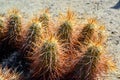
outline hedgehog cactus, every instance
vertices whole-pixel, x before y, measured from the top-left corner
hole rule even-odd
[[[95,46],[90,46],[87,50],[83,56],[76,65],[74,69],[74,71],[72,77],[73,75],[73,80],[96,80],[96,76],[98,75],[96,70],[98,69],[96,68],[99,60],[100,58],[101,53],[99,47]]]
[[[16,9],[14,9],[10,11],[7,23],[8,33],[7,31],[7,36],[9,39],[9,43],[13,45],[12,43],[13,41],[15,45],[17,42],[17,45],[21,36],[22,31],[22,27],[21,20],[22,22],[21,18],[22,18],[18,10]]]
[[[63,14],[59,16],[59,20],[53,24],[57,24],[57,27],[54,31],[55,25],[50,26],[50,19],[49,15],[48,10],[45,10],[43,14],[42,14],[37,18],[36,16],[30,23],[29,22],[27,27],[23,25],[22,24],[22,17],[17,9],[13,9],[9,14],[8,18],[6,18],[6,23],[2,17],[0,17],[0,62],[2,69],[1,67],[0,76],[0,80],[11,80],[15,75],[14,79],[17,80],[98,80],[98,78],[102,79],[102,74],[107,75],[108,71],[115,68],[115,63],[114,65],[111,57],[110,59],[108,54],[106,54],[105,44],[104,44],[106,39],[105,28],[104,26],[99,25],[96,19],[89,19],[87,24],[79,24],[79,22],[76,22],[75,14],[72,11],[68,10],[66,15],[64,16]],[[7,67],[10,71],[6,70]],[[5,68],[5,72],[3,72],[4,70]],[[80,26],[83,25],[85,26]],[[22,32],[25,31],[24,33]],[[3,74],[5,73],[6,75]],[[21,75],[16,75],[19,74]]]
[[[75,17],[74,13],[69,10],[68,10],[66,15],[65,17],[62,13],[60,16],[61,23],[59,27],[58,32],[57,34],[62,42],[70,43],[71,41],[71,37],[72,35],[74,22],[72,21],[74,21],[74,17]]]
[[[62,52],[58,49],[60,49],[58,41],[53,37],[52,37],[45,39],[41,45],[40,48],[34,56],[33,55],[34,59],[35,59],[33,64],[37,65],[35,66],[31,65],[36,68],[35,69],[34,71],[37,71],[33,74],[35,79],[36,80],[38,77],[38,79],[40,78],[42,80],[54,80],[59,79],[60,74],[59,71],[59,63],[58,65],[59,59],[59,54]]]
[[[35,19],[33,19],[31,24],[29,25],[29,29],[28,30],[26,39],[24,44],[22,48],[24,50],[22,50],[24,54],[28,55],[26,54],[30,53],[28,54],[34,54],[32,53],[35,48],[38,44],[39,43],[40,43],[42,36],[42,28],[41,24],[36,17]]]
[[[80,34],[82,35],[82,38],[80,38],[81,40],[78,40],[81,41],[81,43],[85,44],[85,45],[89,45],[90,41],[91,41],[95,31],[96,26],[95,26],[95,21],[93,19],[91,19],[88,21],[88,24],[85,25],[85,27],[83,27],[82,32]],[[78,39],[79,39],[79,38]]]
[[[16,9],[12,9],[9,13],[9,17],[8,15],[6,22],[7,20],[6,25],[3,25],[3,29],[4,31],[5,29],[3,38],[0,42],[1,42],[0,47],[1,59],[0,60],[2,60],[2,59],[7,57],[13,52],[15,51],[13,50],[18,50],[20,48],[21,44],[20,45],[22,36],[21,35],[22,31],[21,16],[18,10]],[[3,23],[5,23],[4,21]]]

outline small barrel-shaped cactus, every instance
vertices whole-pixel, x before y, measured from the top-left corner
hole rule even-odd
[[[41,24],[38,20],[37,18],[36,18],[32,20],[32,23],[28,26],[30,26],[28,30],[26,40],[23,45],[22,49],[23,53],[28,54],[26,53],[34,54],[31,52],[33,52],[36,46],[40,43],[41,43],[42,33],[42,29]]]
[[[102,53],[101,52],[101,47],[100,46],[92,45],[94,46],[90,46],[82,57],[81,59],[80,57],[80,59],[76,65],[72,74],[73,78],[71,79],[76,80],[95,80],[99,77],[96,75],[99,75],[97,72],[99,60]]]
[[[6,36],[9,41],[9,45],[10,44],[14,45],[14,43],[16,47],[16,43],[17,45],[20,40],[20,38],[22,34],[22,25],[21,20],[22,18],[18,10],[16,9],[14,9],[10,11],[9,14],[7,22],[7,26],[8,30],[7,32],[7,36]]]
[[[1,60],[7,57],[13,52],[15,51],[13,50],[18,50],[22,44],[21,43],[21,38],[22,28],[21,19],[21,15],[20,15],[18,10],[16,9],[12,9],[14,10],[11,10],[8,17],[6,21],[7,21],[6,24],[6,30],[4,35],[5,35],[3,39],[0,41],[2,41],[0,45],[0,53],[1,57],[0,60]]]
[[[60,74],[59,73],[59,65],[58,63],[60,51],[59,50],[59,44],[57,40],[53,37],[52,37],[45,39],[41,45],[41,46],[37,54],[34,55],[36,56],[32,57],[36,59],[35,60],[33,64],[32,63],[32,68],[33,66],[35,70],[33,71],[35,71],[33,75],[34,79],[33,77],[33,80],[39,79],[44,80],[55,80],[59,79]]]
[[[83,43],[88,44],[89,44],[91,39],[94,32],[94,28],[92,24],[87,24],[89,25],[86,25],[82,32],[83,37],[84,35],[83,39]]]
[[[73,29],[74,19],[75,16],[73,12],[69,10],[68,10],[66,15],[65,16],[61,14],[60,17],[61,22],[58,30],[57,34],[59,37],[60,41],[65,43],[66,41],[66,43],[70,43],[71,41]]]
[[[92,39],[97,28],[95,27],[97,27],[96,24],[96,20],[92,19],[89,19],[88,22],[89,23],[84,26],[86,27],[83,27],[82,32],[80,34],[82,35],[82,39],[80,40],[82,44],[89,45],[92,40]],[[79,37],[78,39],[80,39]]]
[[[63,39],[63,42],[70,42],[70,38],[72,34],[72,27],[70,23],[66,21],[67,22],[65,22],[61,25],[59,29],[58,34],[60,37],[62,41]]]

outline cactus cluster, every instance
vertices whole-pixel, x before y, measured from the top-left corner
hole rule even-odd
[[[48,10],[45,10],[43,13],[36,17],[32,19],[28,25],[26,26],[22,23],[23,21],[22,16],[19,11],[20,10],[14,9],[13,9],[9,12],[7,18],[6,16],[0,17],[0,80],[95,80],[102,79],[102,76],[115,69],[115,65],[112,59],[112,56],[110,59],[109,54],[107,54],[105,42],[106,42],[105,27],[100,25],[97,21],[97,20],[92,18],[87,20],[86,24],[79,23],[76,17],[75,13],[69,10],[67,11],[66,15],[62,14],[61,13],[57,20],[53,22],[51,18],[50,18]],[[52,22],[53,25],[51,25]]]

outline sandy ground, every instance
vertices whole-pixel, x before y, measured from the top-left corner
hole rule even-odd
[[[108,80],[120,80],[120,68],[119,70],[120,64],[120,32],[120,9],[114,9],[110,8],[112,7],[120,0],[0,0],[0,14],[4,15],[8,10],[15,7],[21,10],[22,13],[25,19],[27,19],[27,20],[32,17],[32,15],[36,14],[36,13],[40,12],[40,10],[47,8],[49,8],[52,16],[56,16],[60,13],[58,12],[64,12],[66,11],[68,7],[75,11],[76,13],[76,15],[77,13],[80,19],[82,17],[80,16],[85,16],[87,15],[95,17],[101,21],[106,27],[109,34],[108,39],[108,43],[107,41],[109,51],[114,57],[117,64],[118,68],[117,72],[107,79]]]

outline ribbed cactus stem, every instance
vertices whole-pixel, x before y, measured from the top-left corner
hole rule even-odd
[[[49,17],[50,19],[49,14],[49,9],[47,9],[45,10],[44,11],[40,16],[39,19],[40,23],[41,21],[42,27],[45,33],[49,33],[49,21],[50,23]]]
[[[15,42],[19,41],[19,38],[21,35],[22,26],[21,21],[21,15],[20,15],[18,10],[17,9],[13,9],[10,13],[9,17],[8,18],[7,26],[8,28],[8,32],[7,33],[10,40],[10,41],[14,41]]]
[[[57,61],[57,57],[59,57],[57,55],[58,53],[57,40],[53,39],[48,39],[50,40],[46,40],[43,45],[41,51],[41,52],[45,54],[41,57],[45,58],[45,65],[48,65],[48,68],[52,68],[50,70],[54,67]]]
[[[29,31],[28,37],[32,39],[30,39],[32,43],[33,41],[35,44],[38,40],[39,42],[40,37],[42,37],[41,34],[42,34],[41,29],[41,23],[34,23],[30,26]]]
[[[69,10],[68,10],[66,14],[66,15],[61,14],[59,20],[60,18],[60,23],[61,23],[58,29],[57,35],[59,38],[61,42],[69,44],[71,41],[72,36],[73,28],[75,21],[75,16],[73,12]]]
[[[61,25],[60,26],[59,30],[58,31],[58,35],[60,39],[62,42],[66,42],[70,43],[70,41],[72,34],[72,25],[67,21],[65,22]]]
[[[58,65],[58,60],[59,56],[58,58],[59,52],[58,42],[54,37],[50,37],[52,38],[49,38],[43,41],[43,43],[39,51],[38,50],[38,54],[36,54],[36,60],[34,61],[38,62],[38,65],[36,65],[37,69],[35,73],[36,73],[38,74],[33,74],[37,77],[39,77],[39,79],[46,80],[54,80],[58,79],[57,67]]]
[[[84,26],[86,27],[83,27],[82,32],[80,34],[82,35],[82,39],[80,38],[77,39],[80,41],[81,41],[81,43],[85,45],[89,45],[91,42],[92,40],[94,43],[93,37],[97,37],[93,34],[96,34],[97,36],[97,33],[95,33],[97,29],[98,26],[97,23],[96,19],[88,19],[88,23]]]
[[[86,45],[88,45],[89,44],[94,33],[94,25],[92,24],[87,24],[83,29],[81,35],[82,33],[83,38],[82,43]]]
[[[32,55],[34,53],[32,53],[34,48],[40,43],[41,43],[42,34],[41,23],[37,20],[33,20],[33,21],[30,25],[30,29],[29,27],[28,32],[25,43],[24,42],[23,48],[22,48],[25,54],[27,54],[29,51]]]
[[[98,62],[100,58],[101,52],[99,48],[100,47],[94,46],[90,46],[92,47],[89,47],[83,56],[76,65],[73,72],[73,79],[76,80],[96,80],[97,79],[97,75],[98,75],[96,71],[98,70],[96,70],[97,68]]]
[[[21,15],[20,15],[18,10],[16,9],[12,9],[14,10],[11,10],[7,19],[8,19],[6,23],[6,29],[4,35],[5,35],[3,39],[1,40],[0,49],[0,54],[1,52],[0,57],[1,55],[0,62],[3,58],[7,58],[14,50],[18,50],[20,48],[21,44],[20,45],[21,41],[20,43],[21,39],[20,40],[21,35],[21,27],[22,29],[21,20]]]

